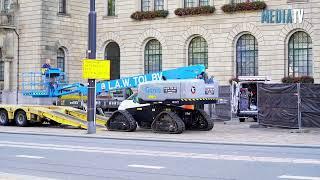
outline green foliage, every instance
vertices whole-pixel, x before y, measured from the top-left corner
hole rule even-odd
[[[282,82],[285,83],[308,83],[313,84],[314,82],[314,78],[310,76],[306,76],[296,77],[289,76],[287,77],[282,78]]]
[[[160,10],[158,11],[150,11],[142,12],[138,11],[132,14],[131,17],[132,19],[139,20],[148,19],[152,19],[160,17],[164,18],[168,16],[169,12],[166,10]]]
[[[202,7],[197,7],[183,8],[179,8],[174,11],[174,13],[178,16],[196,15],[207,14],[211,14],[215,12],[215,7],[213,6],[200,6]]]
[[[228,4],[223,5],[221,9],[226,13],[232,13],[240,11],[249,11],[262,10],[266,8],[267,7],[266,3],[262,1],[257,1],[251,2],[247,1],[249,2],[238,3],[234,3]]]

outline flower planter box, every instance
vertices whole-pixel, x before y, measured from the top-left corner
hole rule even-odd
[[[150,11],[142,12],[138,11],[133,13],[131,16],[132,19],[139,20],[144,20],[158,18],[164,18],[168,16],[169,12],[165,10],[161,10],[157,11]]]
[[[174,11],[174,12],[177,16],[181,16],[196,15],[204,15],[211,14],[215,12],[215,7],[213,6],[203,6],[201,7],[182,8],[179,8]]]
[[[245,11],[253,11],[262,10],[266,8],[267,6],[265,2],[261,1],[257,1],[253,2],[249,2],[239,3],[235,3],[227,4],[223,5],[221,9],[226,13],[231,13]]]

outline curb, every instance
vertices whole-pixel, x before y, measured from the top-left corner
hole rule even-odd
[[[0,134],[12,134],[19,135],[23,134],[28,135],[38,135],[56,137],[65,137],[82,138],[105,139],[120,140],[135,141],[139,141],[160,142],[166,142],[183,143],[188,144],[192,143],[212,145],[218,145],[239,146],[246,146],[267,147],[276,147],[295,148],[318,149],[320,149],[320,145],[305,145],[285,144],[280,144],[256,143],[237,143],[227,142],[211,141],[191,140],[172,139],[154,138],[143,138],[127,137],[123,138],[117,137],[109,137],[96,135],[92,136],[76,135],[71,135],[65,134],[63,135],[48,133],[24,132],[12,132],[9,131],[5,132],[0,132]]]

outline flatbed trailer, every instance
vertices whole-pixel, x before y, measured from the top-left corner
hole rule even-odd
[[[50,106],[28,105],[0,105],[0,125],[5,126],[10,125],[14,125],[22,127],[33,125],[35,126],[41,124],[46,121],[53,124],[62,124],[71,126],[83,129],[87,129],[87,117],[86,112],[75,108],[70,107],[58,106]],[[108,119],[108,118],[102,116],[96,115],[96,122],[97,128],[105,129],[105,125]]]

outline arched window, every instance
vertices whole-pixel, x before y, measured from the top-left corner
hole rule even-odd
[[[158,40],[154,39],[152,39],[146,44],[144,53],[145,67],[145,74],[150,73],[158,72],[162,70],[162,48],[161,44]]]
[[[245,34],[240,37],[237,42],[236,47],[236,66],[237,76],[257,76],[258,74],[258,46],[257,41],[255,37],[249,34]]]
[[[63,48],[59,48],[57,52],[57,67],[60,68],[64,73],[65,71],[65,52]]]
[[[115,42],[111,42],[109,43],[108,43],[105,49],[105,58],[106,60],[110,60],[111,65],[110,70],[110,79],[112,80],[121,78],[120,77],[120,49],[119,45]]]
[[[206,40],[200,36],[199,36],[192,39],[189,45],[188,52],[188,63],[189,65],[202,64],[206,66],[207,69],[208,65],[208,46]]]
[[[307,33],[301,31],[297,31],[299,32],[296,32],[290,37],[288,47],[288,75],[296,77],[303,76],[312,76],[312,41],[310,37]]]

